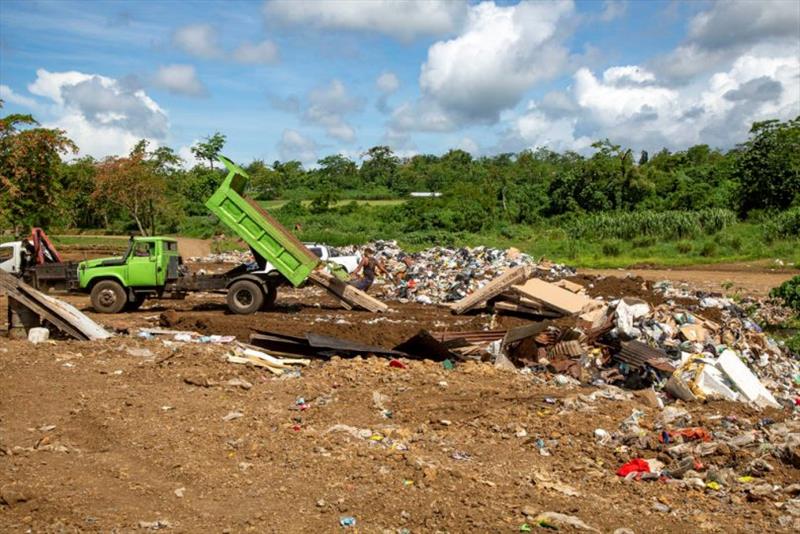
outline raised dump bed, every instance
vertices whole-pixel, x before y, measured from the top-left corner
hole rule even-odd
[[[269,262],[291,283],[295,286],[302,284],[319,264],[319,259],[279,222],[253,200],[243,195],[249,177],[245,171],[223,155],[218,158],[226,166],[229,172],[224,181],[206,203],[206,207],[250,246],[253,252]]]

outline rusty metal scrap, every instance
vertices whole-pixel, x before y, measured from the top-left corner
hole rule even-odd
[[[665,373],[671,373],[675,371],[675,367],[671,362],[666,352],[660,349],[653,348],[644,343],[637,341],[630,341],[628,342],[623,342],[621,351],[614,357],[618,360],[626,363],[635,368],[640,368],[647,365]]]

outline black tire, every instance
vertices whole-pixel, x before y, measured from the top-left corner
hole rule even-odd
[[[266,289],[263,302],[261,308],[263,310],[268,310],[273,309],[277,298],[277,288],[271,284],[267,284],[265,287]]]
[[[264,300],[264,293],[260,285],[250,280],[241,280],[232,284],[228,290],[227,297],[227,303],[229,308],[233,313],[245,315],[254,313],[260,309]]]
[[[94,285],[91,291],[91,302],[95,311],[99,313],[118,313],[123,310],[127,302],[127,296],[125,290],[119,283],[112,280],[103,280]]]
[[[135,311],[139,309],[146,300],[145,296],[135,295],[133,301],[126,301],[125,311]]]

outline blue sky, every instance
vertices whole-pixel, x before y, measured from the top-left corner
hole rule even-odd
[[[33,113],[43,124],[65,129],[85,153],[98,157],[125,153],[139,137],[170,146],[190,160],[188,146],[217,130],[228,136],[226,153],[238,161],[299,159],[308,165],[328,154],[340,152],[357,159],[368,147],[386,143],[403,156],[462,148],[477,156],[536,147],[589,152],[592,141],[606,137],[636,149],[681,149],[701,141],[724,149],[744,139],[751,121],[767,118],[792,118],[800,114],[800,3],[794,1],[722,2],[625,1],[469,2],[424,0],[163,2],[0,1],[0,94],[7,112]]]

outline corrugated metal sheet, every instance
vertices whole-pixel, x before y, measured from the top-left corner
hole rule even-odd
[[[658,370],[668,373],[674,372],[675,368],[671,362],[666,352],[660,349],[653,348],[639,341],[631,341],[627,342],[623,342],[621,351],[613,357],[616,359],[626,363],[636,368],[641,368],[646,364]]]

